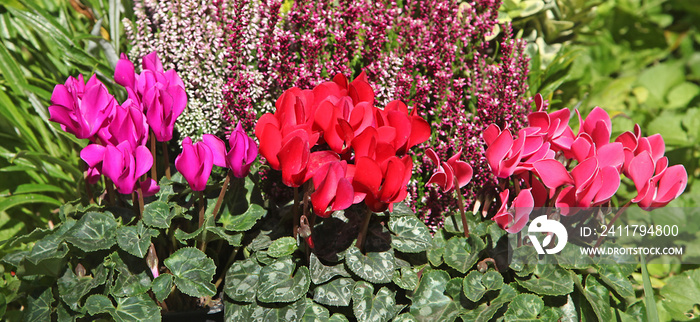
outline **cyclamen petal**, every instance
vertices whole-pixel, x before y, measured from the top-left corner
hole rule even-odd
[[[204,134],[202,137],[202,141],[209,147],[212,152],[213,164],[222,167],[227,167],[226,156],[226,150],[225,143],[219,138],[211,134]]]

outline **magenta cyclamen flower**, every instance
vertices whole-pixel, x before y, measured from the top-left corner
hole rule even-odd
[[[188,182],[192,190],[197,191],[203,191],[205,187],[212,170],[214,162],[214,154],[208,144],[202,141],[192,144],[192,140],[187,136],[182,143],[182,153],[176,157],[175,164],[176,168]]]
[[[109,94],[105,86],[93,75],[85,85],[82,75],[78,75],[78,79],[69,76],[65,84],[59,84],[55,86],[51,99],[53,105],[49,106],[50,120],[59,123],[64,131],[74,134],[77,138],[82,139],[88,138],[92,140],[97,133],[112,116],[116,102],[113,96]]]
[[[103,146],[96,144],[90,144],[81,151],[81,158],[92,168],[101,169],[101,173],[113,181],[118,191],[123,194],[130,194],[135,190],[138,178],[148,172],[153,164],[153,159],[149,150],[144,146],[137,146],[134,150],[129,143],[125,141],[116,146],[109,145]],[[152,179],[140,183],[145,195],[151,195],[158,191],[158,187]]]
[[[440,162],[438,155],[434,152],[432,148],[428,148],[426,152],[429,158],[436,164],[438,169],[436,171],[431,177],[427,184],[434,183],[438,185],[446,192],[461,188],[470,182],[474,171],[468,163],[459,160],[462,152],[461,150],[446,162]]]
[[[235,130],[231,134],[229,141],[230,148],[227,152],[223,141],[217,137],[207,133],[203,137],[203,141],[209,146],[212,151],[215,165],[231,169],[234,177],[243,178],[249,173],[250,167],[257,156],[258,152],[258,148],[254,140],[248,136],[242,128],[240,123],[238,123]]]
[[[134,151],[138,146],[146,144],[148,137],[149,127],[143,114],[137,106],[131,99],[127,99],[121,106],[117,105],[115,115],[112,121],[108,125],[99,131],[98,136],[103,144],[117,145],[122,142],[128,142]]]
[[[114,77],[116,82],[126,88],[130,98],[138,105],[145,114],[148,123],[158,141],[169,141],[172,137],[175,121],[184,110],[187,104],[187,97],[184,87],[184,83],[174,70],[164,71],[156,52],[152,52],[143,58],[143,70],[142,74],[136,74],[133,63],[123,54],[117,64]]]

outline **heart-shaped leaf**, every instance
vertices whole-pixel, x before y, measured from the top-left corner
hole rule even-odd
[[[394,254],[391,250],[386,252],[369,252],[364,256],[357,247],[351,246],[347,251],[345,261],[349,269],[361,278],[372,283],[389,283],[392,279],[395,266]]]
[[[394,248],[405,253],[416,253],[424,251],[430,248],[431,244],[431,235],[426,225],[414,216],[402,216],[398,217],[390,217],[388,228],[396,235],[392,236],[391,243]]]
[[[477,271],[471,271],[463,280],[462,288],[465,295],[468,299],[474,302],[478,302],[487,291],[502,289],[503,283],[503,278],[501,274],[495,271],[491,270],[483,274]]]
[[[157,230],[145,227],[140,220],[135,226],[123,226],[118,228],[116,236],[117,242],[120,248],[129,253],[140,258],[144,258],[150,245],[152,237],[157,237],[159,233]]]
[[[384,322],[390,320],[399,313],[404,306],[395,304],[395,294],[385,287],[382,287],[374,296],[374,289],[372,285],[364,281],[356,282],[352,295],[353,303],[353,311],[358,321],[379,321]]]
[[[312,282],[316,285],[319,285],[326,282],[335,276],[350,277],[350,273],[348,273],[343,264],[339,264],[332,266],[327,266],[322,263],[315,254],[312,253],[310,256],[310,273]]]
[[[338,278],[324,284],[320,285],[314,289],[314,296],[313,300],[318,303],[331,306],[345,306],[349,305],[353,292],[354,280],[350,278]]]
[[[522,286],[536,294],[556,296],[568,294],[572,292],[574,283],[571,272],[557,265],[545,264],[540,264],[535,266],[534,275],[529,280],[524,280],[517,282]]]
[[[452,321],[459,315],[460,311],[461,305],[445,294],[447,285],[450,280],[449,274],[444,271],[430,271],[422,277],[414,296],[413,303],[410,309],[410,313],[419,321]]]
[[[257,296],[258,300],[264,303],[287,302],[293,302],[298,300],[308,291],[310,283],[310,278],[308,268],[304,266],[300,267],[293,276],[295,266],[290,256],[276,261],[267,266],[263,267],[261,271],[257,291]]]
[[[231,215],[228,213],[223,214],[219,220],[223,225],[226,230],[235,231],[246,231],[252,228],[256,224],[258,220],[264,216],[267,212],[264,208],[259,205],[255,204],[251,204],[244,214],[236,215]]]
[[[191,247],[186,247],[175,252],[171,256],[164,260],[164,265],[170,270],[173,275],[176,286],[184,293],[194,297],[211,296],[217,293],[215,286],[211,282],[216,269],[214,261],[199,250]]]
[[[170,294],[174,283],[173,279],[173,275],[169,274],[162,274],[153,280],[152,285],[152,291],[155,296],[156,300],[161,301],[167,298]]]
[[[544,302],[541,297],[533,294],[519,294],[509,303],[508,308],[504,316],[505,321],[538,321],[538,316],[544,309]]]
[[[481,251],[485,248],[485,244],[479,237],[472,234],[469,238],[461,237],[452,237],[447,241],[443,257],[446,264],[455,269],[461,273],[465,273],[475,264],[479,257]]]
[[[66,240],[82,250],[86,252],[90,252],[104,249],[108,249],[116,243],[115,236],[118,224],[112,214],[108,213],[88,212],[66,233]]]
[[[269,256],[277,258],[292,254],[297,248],[296,241],[293,237],[283,237],[273,241],[268,250],[268,254]]]
[[[180,212],[177,207],[171,209],[168,203],[161,201],[155,201],[145,205],[144,207],[142,219],[145,224],[152,227],[165,229],[169,228],[171,224],[171,220],[177,216]]]
[[[229,297],[235,301],[251,303],[251,302],[255,301],[256,288],[259,278],[261,267],[255,260],[249,258],[242,261],[237,261],[233,263],[226,274],[224,291]]]

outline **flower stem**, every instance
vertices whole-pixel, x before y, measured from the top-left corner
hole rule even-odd
[[[105,184],[107,191],[108,196],[110,204],[110,205],[114,206],[116,202],[115,199],[115,194],[114,187],[111,181],[105,177]]]
[[[369,208],[366,208],[367,211],[366,211],[364,219],[360,233],[358,235],[356,245],[360,250],[360,251],[364,253],[364,245],[367,232],[371,217],[373,213]]]
[[[200,228],[204,225],[205,207],[203,191],[200,191],[199,194],[199,223],[198,228]]]
[[[216,217],[223,201],[225,195],[232,175],[230,170],[228,170],[227,173],[225,180],[222,185],[222,188],[218,197],[217,202],[214,209],[212,213],[212,216]]]
[[[458,206],[460,210],[463,229],[464,233],[464,237],[469,237],[469,231],[465,210],[463,199],[460,188],[456,187],[455,191],[458,196]]]
[[[199,209],[199,229],[200,227],[201,229],[204,224],[205,214],[205,202],[204,198],[203,191],[200,191],[199,198],[199,204],[200,202]],[[206,251],[207,244],[206,239],[206,229],[203,229],[201,235],[202,237],[200,246],[200,250],[205,253]]]
[[[153,161],[153,165],[151,168],[151,175],[152,179],[158,182],[156,166],[156,139],[154,134],[152,130],[150,133],[150,148],[152,155]]]
[[[296,240],[298,232],[300,216],[299,213],[299,191],[298,187],[294,187],[293,192],[294,190],[294,204],[292,209],[293,215],[293,236]]]
[[[171,179],[171,173],[169,160],[167,142],[163,140],[162,145],[164,163],[165,173],[167,179]],[[154,162],[155,160],[155,155],[154,157]]]
[[[139,219],[141,219],[143,215],[144,207],[144,201],[143,192],[140,184],[138,184],[137,193],[138,197],[139,213]]]
[[[606,230],[607,232],[610,228],[619,217],[625,209],[629,207],[633,201],[629,200],[624,206],[619,209],[611,221],[607,224],[607,228]],[[596,242],[594,248],[598,248],[598,246],[602,243],[605,238],[606,235],[601,235]],[[592,252],[591,257],[594,256]]]

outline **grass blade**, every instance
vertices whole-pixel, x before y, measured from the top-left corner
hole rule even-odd
[[[644,300],[646,309],[647,317],[647,321],[654,322],[658,322],[659,320],[654,294],[646,264],[646,261],[644,255],[640,255],[644,293]]]

